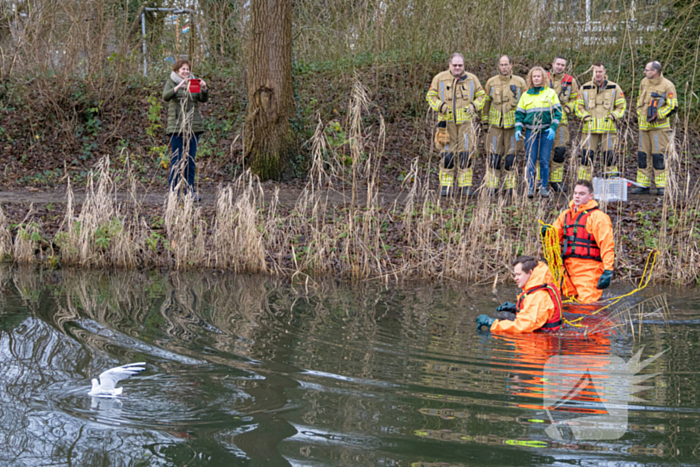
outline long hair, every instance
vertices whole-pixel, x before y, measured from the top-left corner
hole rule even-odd
[[[526,78],[527,88],[530,89],[534,87],[535,87],[532,80],[532,76],[534,72],[538,71],[541,73],[542,79],[542,86],[545,87],[547,86],[546,79],[546,75],[547,76],[545,71],[542,67],[538,66],[534,66],[536,67],[531,68],[528,73]]]

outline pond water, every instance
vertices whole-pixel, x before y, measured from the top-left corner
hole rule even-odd
[[[666,293],[672,321],[652,320],[636,326],[635,334],[616,332],[585,337],[575,332],[507,338],[476,332],[474,320],[479,313],[493,313],[497,300],[490,288],[466,287],[457,283],[347,286],[333,282],[302,281],[296,284],[277,279],[209,273],[185,274],[62,271],[47,273],[19,269],[0,272],[0,464],[97,466],[366,465],[429,466],[579,464],[696,464],[700,462],[700,361],[694,353],[700,334],[700,294],[697,290],[651,287],[624,301],[628,304]],[[666,351],[638,372],[649,379],[640,382],[627,406],[606,404],[605,388],[618,378],[611,369],[631,359],[640,349],[642,361]],[[125,392],[118,400],[88,397],[91,379],[110,367],[141,361],[147,362],[147,371],[121,382]],[[567,379],[547,370],[555,359],[563,375],[589,377],[565,408],[545,410],[548,391],[568,385]],[[575,423],[555,426],[551,422],[613,414],[614,418],[598,425],[598,430],[618,431],[617,439],[578,439]],[[502,300],[513,299],[516,287],[502,287],[497,292]],[[633,288],[631,284],[614,284],[608,295],[620,294]]]

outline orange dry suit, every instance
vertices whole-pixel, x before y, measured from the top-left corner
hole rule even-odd
[[[515,321],[505,320],[495,320],[490,329],[492,333],[526,333],[535,331],[539,329],[558,330],[562,324],[562,301],[559,291],[547,266],[543,262],[539,262],[533,270],[529,279],[522,292],[518,297],[516,309],[516,317]]]
[[[596,201],[591,199],[588,203],[577,207],[571,200],[570,208],[562,212],[552,226],[557,229],[561,245],[561,252],[565,267],[564,282],[562,289],[562,295],[575,298],[581,303],[592,303],[598,301],[603,291],[596,288],[600,277],[605,270],[613,271],[614,265],[614,242],[612,226],[610,217],[599,209]]]

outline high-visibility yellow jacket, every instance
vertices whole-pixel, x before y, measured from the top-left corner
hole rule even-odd
[[[549,85],[556,93],[562,106],[562,112],[561,125],[568,125],[568,115],[574,112],[574,107],[578,96],[579,86],[575,78],[565,73],[560,74],[548,73],[547,77]]]
[[[533,87],[523,94],[516,109],[516,131],[525,129],[537,133],[541,133],[550,128],[556,130],[560,122],[562,114],[561,105],[553,89],[546,87]]]
[[[619,85],[606,79],[601,86],[597,86],[594,81],[587,82],[579,91],[575,107],[576,116],[581,120],[585,120],[582,129],[582,133],[593,133],[600,134],[617,132],[616,121],[622,118],[626,110],[626,102],[624,94]]]
[[[499,75],[491,78],[486,82],[484,103],[482,111],[482,121],[498,128],[513,128],[515,125],[515,110],[522,94],[528,89],[525,80],[520,77],[512,75],[508,76]]]
[[[670,128],[670,117],[672,112],[676,110],[678,105],[677,96],[674,84],[661,76],[651,80],[644,78],[641,83],[637,104],[638,124],[641,131],[664,128]],[[663,99],[663,104],[658,106],[658,116],[654,122],[647,122],[647,116],[648,108],[653,99],[658,99],[661,95]],[[656,93],[658,96],[653,96],[652,93]]]
[[[434,77],[427,93],[426,98],[431,108],[438,113],[438,121],[453,121],[456,125],[472,121],[482,109],[485,95],[484,91],[477,77],[471,73],[465,72],[457,79],[448,70],[438,74]]]

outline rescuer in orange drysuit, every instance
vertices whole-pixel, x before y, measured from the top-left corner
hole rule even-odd
[[[561,292],[563,296],[576,298],[580,303],[592,303],[598,301],[602,294],[602,290],[608,287],[612,278],[614,265],[614,241],[611,221],[609,216],[597,208],[598,204],[593,198],[593,187],[590,181],[578,180],[575,185],[574,194],[569,208],[562,212],[552,226],[556,229],[561,243],[561,252],[565,267],[564,282]],[[544,225],[543,234],[548,227]]]
[[[523,256],[518,258],[512,263],[514,267],[513,276],[516,283],[523,291],[518,297],[517,304],[506,302],[498,307],[496,311],[506,311],[515,312],[515,320],[497,320],[481,314],[476,320],[479,329],[483,324],[489,326],[492,333],[526,333],[535,331],[539,329],[556,330],[561,329],[563,316],[561,296],[547,265],[529,256]]]

